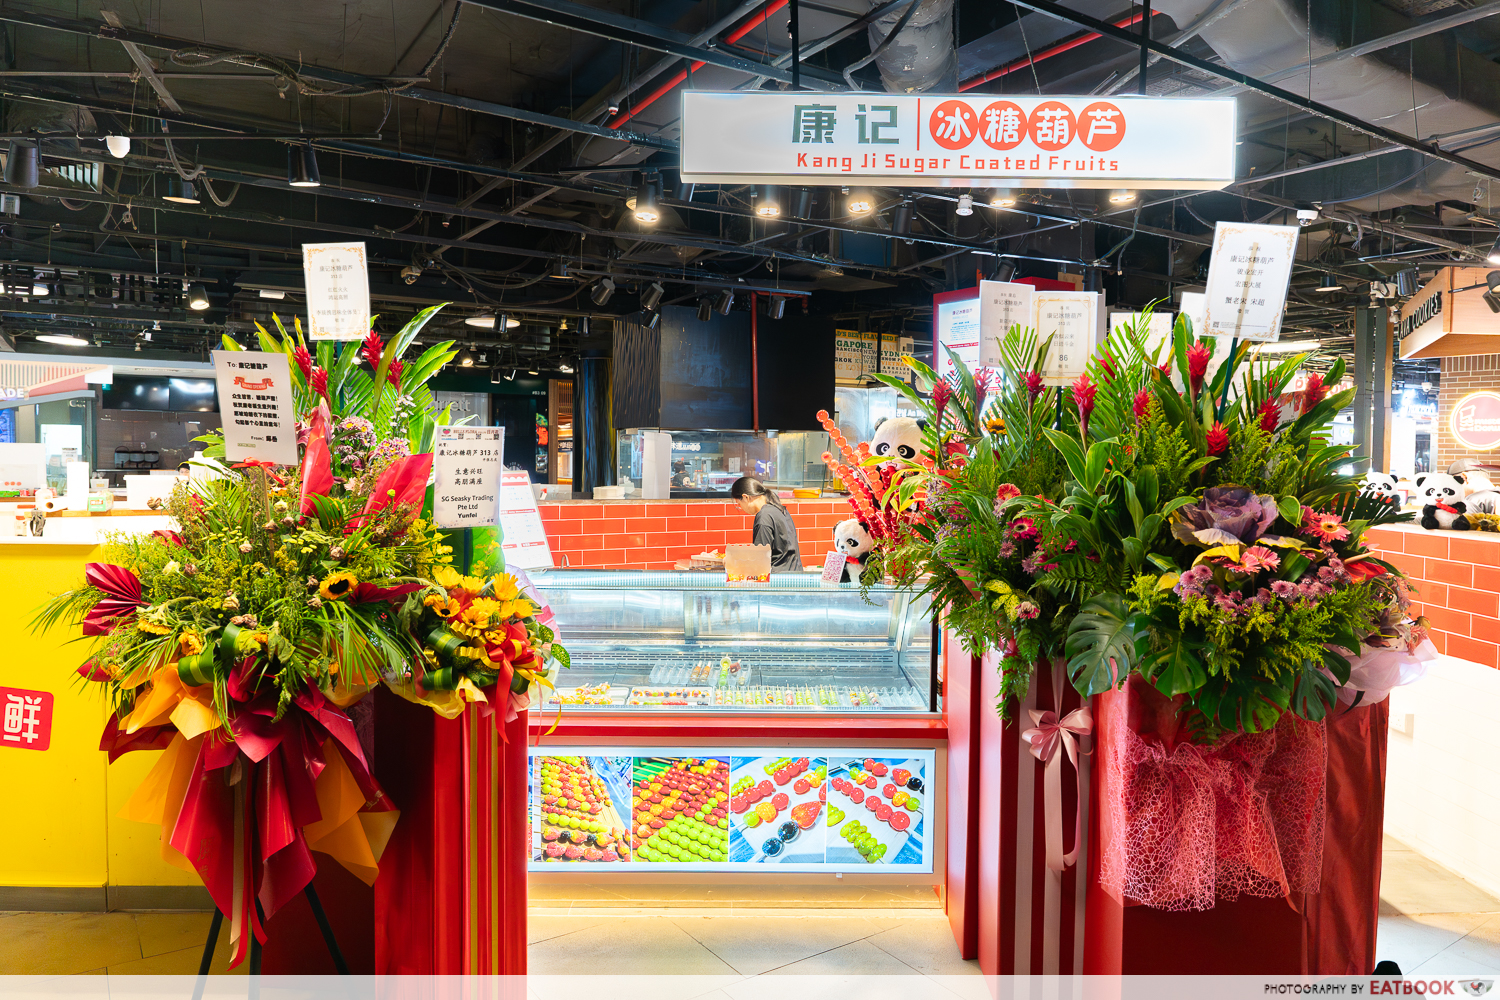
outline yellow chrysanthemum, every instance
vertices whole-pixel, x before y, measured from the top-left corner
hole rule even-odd
[[[481,628],[488,626],[501,609],[501,605],[496,601],[485,598],[478,598],[469,604],[461,614],[462,621],[470,625]]]
[[[504,602],[500,607],[501,616],[503,620],[508,620],[512,617],[523,619],[530,617],[535,614],[536,606],[528,599],[523,597]]]
[[[459,587],[463,577],[450,566],[443,565],[435,568],[433,572],[433,581],[445,589],[450,590]]]
[[[502,603],[514,601],[520,595],[520,587],[515,577],[507,573],[494,575],[491,581],[495,598]]]
[[[432,610],[441,617],[447,619],[452,618],[459,610],[459,605],[445,594],[429,594],[423,601],[424,605]]]
[[[194,629],[187,629],[179,635],[179,644],[181,652],[185,655],[196,655],[202,652],[205,644],[202,635]]]
[[[347,571],[336,571],[323,578],[319,587],[319,595],[326,600],[336,600],[345,597],[359,581],[354,574]]]

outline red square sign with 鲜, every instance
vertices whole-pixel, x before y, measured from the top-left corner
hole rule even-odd
[[[51,692],[0,687],[0,748],[15,748],[44,751],[50,747],[54,698]]]

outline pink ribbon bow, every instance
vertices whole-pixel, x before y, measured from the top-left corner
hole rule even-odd
[[[1044,788],[1046,857],[1049,869],[1059,872],[1076,863],[1081,842],[1083,789],[1078,767],[1078,739],[1092,735],[1093,721],[1089,708],[1084,706],[1059,719],[1055,711],[1028,710],[1036,727],[1022,731],[1021,738],[1030,744],[1032,754],[1045,765]],[[1074,765],[1078,794],[1078,802],[1075,812],[1074,851],[1064,854],[1062,839],[1062,756],[1057,753],[1060,744],[1065,749],[1068,760]]]

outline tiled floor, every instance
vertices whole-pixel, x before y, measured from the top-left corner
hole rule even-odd
[[[741,1000],[764,997],[767,976],[819,975],[825,988],[817,992],[838,998],[838,976],[898,976],[908,992],[912,983],[927,983],[922,995],[970,994],[963,982],[979,973],[977,963],[961,960],[945,918],[929,894],[895,888],[818,891],[795,887],[724,887],[706,895],[678,886],[536,886],[528,931],[531,972],[556,978],[608,971],[615,976],[673,973],[684,977],[682,995]],[[1500,973],[1500,901],[1392,839],[1386,839],[1378,956],[1398,962],[1406,974]],[[84,973],[192,974],[196,971],[209,920],[209,914],[0,913],[0,974],[64,975]],[[212,971],[226,973],[227,936],[223,934]]]

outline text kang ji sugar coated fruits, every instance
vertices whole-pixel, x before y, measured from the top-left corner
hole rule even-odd
[[[661,863],[681,863],[722,862],[727,860],[729,797],[726,761],[688,758],[674,761],[665,771],[637,780],[634,785],[633,812],[638,844],[637,856],[642,860]]]

